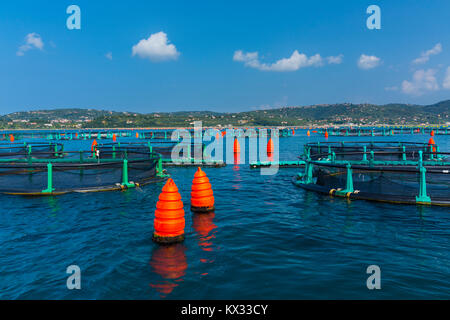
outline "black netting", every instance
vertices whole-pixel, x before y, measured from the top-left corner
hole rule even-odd
[[[0,159],[29,159],[27,158],[36,159],[43,159],[58,158],[63,156],[63,145],[55,143],[4,143],[0,145]]]
[[[120,188],[120,184],[123,182],[124,164],[123,159],[98,159],[90,158],[85,154],[82,161],[75,161],[74,159],[64,160],[64,162],[52,161],[52,179],[54,192],[87,191],[91,191],[115,188]],[[48,187],[48,167],[46,162],[33,163],[17,162],[0,164],[0,192],[13,193],[39,193]],[[132,182],[144,184],[154,179],[156,175],[156,167],[159,156],[152,154],[144,158],[127,160],[128,182]]]
[[[370,199],[387,201],[406,200],[414,203],[416,198],[420,192],[420,177],[419,168],[412,166],[395,166],[373,167],[361,165],[354,165],[351,171],[351,176],[353,184],[353,192],[356,198],[360,193],[360,196],[366,199]],[[425,177],[427,193],[433,203],[444,204],[450,203],[450,181],[449,176],[450,166],[440,166],[424,166],[427,170]],[[322,188],[324,192],[330,192],[330,190],[346,190],[347,186],[348,170],[345,165],[339,165],[314,163],[314,167],[313,174],[315,185]]]
[[[305,145],[305,157],[308,152],[312,160],[328,157],[334,152],[336,160],[357,160],[370,159],[370,153],[373,152],[375,160],[385,161],[408,160],[419,160],[419,151],[422,151],[424,155],[424,159],[430,159],[433,149],[428,144],[422,143],[400,142],[391,143],[389,142],[324,142],[320,143],[310,143]]]

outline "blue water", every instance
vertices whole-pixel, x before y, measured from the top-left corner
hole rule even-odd
[[[163,184],[151,184],[139,190],[29,198],[1,195],[2,209],[0,215],[0,299],[298,299],[387,299],[404,298],[409,299],[450,298],[450,212],[449,208],[400,205],[332,198],[296,188],[290,181],[299,169],[281,169],[275,176],[262,176],[259,171],[243,165],[204,169],[212,183],[216,201],[216,213],[205,215],[192,214],[189,209],[190,188],[195,168],[168,168],[179,189],[185,204],[186,220],[186,240],[182,244],[166,247],[151,242],[155,204]],[[306,138],[304,131],[295,136],[280,139],[281,160],[295,160],[303,148],[303,143],[322,139],[318,137]],[[381,268],[381,290],[368,290],[366,268],[374,263]],[[68,290],[66,268],[74,264],[81,268],[81,290]],[[428,141],[426,135],[406,136],[372,138],[378,140]],[[434,138],[443,150],[450,150],[450,137],[438,136]],[[344,140],[371,140],[369,136]],[[331,141],[344,139],[330,136]]]

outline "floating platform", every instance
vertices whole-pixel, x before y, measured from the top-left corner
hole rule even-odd
[[[222,167],[226,166],[226,163],[222,161],[203,160],[199,161],[192,158],[190,159],[185,159],[177,161],[173,161],[172,159],[162,159],[163,166],[166,167]]]
[[[253,169],[264,167],[277,166],[280,168],[289,168],[304,167],[305,163],[305,161],[301,160],[297,161],[291,161],[267,162],[255,162],[250,164],[250,168]]]

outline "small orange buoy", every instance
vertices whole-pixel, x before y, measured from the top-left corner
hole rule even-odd
[[[10,142],[14,142],[15,140],[14,135],[12,134],[10,134],[9,139],[10,137]]]
[[[430,134],[432,137],[436,134],[435,133],[433,129],[430,133]]]
[[[429,145],[435,145],[435,142],[433,138],[431,137],[428,142]]]
[[[308,138],[310,135],[310,131],[308,129],[307,134]]]
[[[138,137],[139,139],[139,133],[137,131],[135,135],[137,139]]]
[[[328,131],[326,131],[325,134],[325,138],[328,138],[329,136]]]
[[[195,212],[207,212],[214,211],[214,199],[212,187],[206,174],[199,166],[193,178],[191,197],[191,210]]]
[[[112,139],[115,143],[117,138],[115,132],[112,137]]]
[[[185,236],[184,235],[185,220],[184,215],[183,203],[177,187],[172,178],[169,178],[162,190],[162,192],[156,205],[154,225],[153,241],[160,243],[173,243],[183,241]]]
[[[269,154],[269,155],[273,153],[274,148],[274,144],[272,138],[270,138],[267,144],[267,154]]]
[[[220,136],[219,132],[217,132],[215,138],[217,141],[220,137]]]
[[[226,131],[225,130],[221,132],[222,136],[222,137],[226,135]]]
[[[234,142],[233,149],[234,153],[240,153],[241,149],[240,151],[240,145],[238,140],[237,139],[236,137],[234,140]]]
[[[293,137],[295,134],[295,130],[293,128],[292,133]]]
[[[98,145],[97,140],[96,142],[95,138],[91,146],[91,152],[93,152],[95,147]]]

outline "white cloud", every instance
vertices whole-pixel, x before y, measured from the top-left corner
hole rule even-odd
[[[358,60],[357,64],[360,69],[366,70],[374,68],[380,65],[381,61],[381,59],[375,56],[370,56],[363,54],[362,53],[360,57]]]
[[[110,60],[112,60],[113,59],[112,54],[112,52],[109,52],[105,54],[105,57]]]
[[[324,60],[319,53],[309,57],[308,56],[295,50],[290,57],[281,59],[271,64],[264,63],[260,62],[258,52],[248,52],[246,53],[241,50],[234,51],[233,60],[239,62],[243,62],[245,66],[257,69],[263,71],[270,71],[285,72],[296,71],[302,68],[312,66],[321,66],[324,64]],[[342,55],[335,57],[326,57],[328,63],[334,63],[334,64],[342,62]]]
[[[450,89],[450,66],[449,66],[446,71],[446,73],[443,83],[443,85],[442,85],[444,89]]]
[[[412,81],[403,80],[402,85],[402,92],[408,94],[417,95],[421,95],[427,91],[434,91],[439,90],[439,86],[436,79],[435,75],[437,70],[431,69],[424,70],[422,69],[414,72]]]
[[[326,58],[329,64],[341,64],[343,60],[343,54],[341,54],[337,56],[330,56]]]
[[[442,47],[441,43],[437,43],[433,48],[426,51],[422,53],[420,57],[415,59],[412,63],[415,64],[422,64],[427,62],[432,55],[436,55],[442,52]]]
[[[167,36],[167,34],[161,31],[157,33],[151,34],[149,38],[140,40],[137,44],[132,47],[132,54],[133,56],[137,55],[142,58],[147,58],[155,62],[170,60],[176,60],[180,54],[176,49],[175,45],[169,43]]]
[[[399,88],[396,86],[391,86],[389,87],[390,86],[384,88],[386,92],[387,91],[398,91]]]
[[[24,56],[25,52],[30,50],[32,49],[36,49],[43,50],[44,44],[39,34],[35,33],[30,33],[26,35],[25,40],[25,44],[21,45],[18,50],[16,54],[19,56]]]

